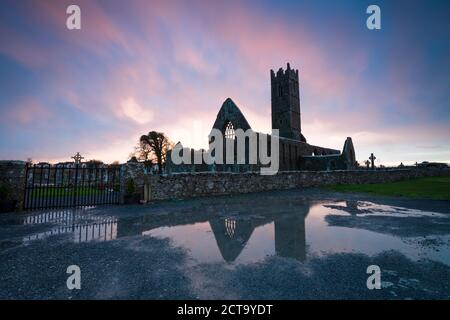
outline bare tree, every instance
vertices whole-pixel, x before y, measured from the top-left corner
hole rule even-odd
[[[151,131],[146,135],[142,135],[140,138],[137,154],[141,160],[154,162],[158,163],[158,172],[161,173],[166,160],[167,151],[171,148],[172,144],[168,138],[165,134],[161,132]]]
[[[88,165],[90,165],[95,166],[104,164],[103,161],[95,159],[90,159],[92,160],[86,161],[87,166]]]

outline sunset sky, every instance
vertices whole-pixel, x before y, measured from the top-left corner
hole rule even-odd
[[[299,71],[302,120],[302,132],[309,143],[342,150],[345,137],[352,136],[358,160],[363,162],[373,151],[382,165],[428,161],[450,161],[450,1],[192,1],[88,1],[72,0],[9,1],[1,0],[0,7],[0,159],[32,159],[36,161],[65,161],[78,151],[88,159],[99,159],[107,162],[127,160],[140,135],[152,130],[165,132],[174,142],[181,141],[184,145],[198,148],[207,146],[207,136],[223,101],[229,96],[237,104],[254,130],[269,133],[271,129],[270,98],[270,69],[285,68],[287,62]],[[66,9],[71,3],[81,6],[82,30],[68,30]],[[372,3],[381,7],[382,30],[368,30],[366,9]]]

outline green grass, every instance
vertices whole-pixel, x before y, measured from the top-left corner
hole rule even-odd
[[[75,188],[71,187],[64,188],[56,187],[44,187],[40,188],[38,187],[34,187],[31,193],[33,197],[50,197],[69,196],[76,195],[80,196],[99,195],[104,193],[108,191],[93,187],[79,187]]]
[[[340,192],[349,192],[366,193],[387,196],[396,196],[420,199],[450,200],[450,176],[441,176],[439,177],[430,177],[414,179],[389,183],[376,184],[342,185],[335,185],[327,187],[327,189]]]

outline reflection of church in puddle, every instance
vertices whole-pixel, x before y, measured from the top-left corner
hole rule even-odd
[[[209,220],[209,222],[220,252],[224,260],[228,262],[233,262],[241,253],[251,237],[253,232],[256,228],[265,224],[270,223],[270,220],[263,219],[259,220],[227,218]],[[274,230],[275,250],[277,255],[284,257],[294,258],[303,261],[305,260],[306,252],[305,216],[301,215],[291,215],[291,216],[273,220]]]
[[[306,255],[305,219],[309,211],[309,205],[300,205],[285,213],[279,211],[262,215],[252,212],[233,215],[217,216],[216,207],[204,215],[190,214],[160,216],[156,219],[154,215],[145,215],[130,219],[119,219],[114,217],[83,214],[76,210],[62,210],[37,214],[23,218],[22,223],[28,225],[40,225],[50,224],[49,228],[44,231],[36,233],[23,239],[25,242],[37,240],[58,235],[68,235],[74,242],[107,241],[123,237],[140,235],[152,230],[163,227],[182,226],[208,222],[215,239],[221,255],[226,262],[234,262],[245,248],[256,228],[273,223],[275,251],[278,256],[293,258],[303,261]]]

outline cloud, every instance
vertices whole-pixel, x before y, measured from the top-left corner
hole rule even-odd
[[[121,106],[121,111],[125,117],[127,117],[131,119],[139,124],[146,124],[150,123],[153,119],[154,115],[151,109],[143,107],[137,103],[134,97],[128,97],[122,101]]]
[[[28,126],[35,125],[40,126],[44,126],[53,116],[50,110],[45,106],[38,101],[30,98],[26,98],[7,108],[5,107],[0,108],[6,110],[4,115],[0,121],[5,125],[10,126],[15,123],[21,125]]]
[[[282,3],[275,6],[243,2],[217,2],[206,6],[203,1],[132,1],[125,6],[121,1],[98,2],[81,0],[82,32],[70,32],[65,27],[65,10],[70,0],[29,2],[24,5],[10,4],[0,15],[0,62],[7,56],[22,65],[26,72],[19,68],[11,71],[0,81],[9,81],[13,75],[18,85],[26,79],[33,82],[34,92],[18,89],[19,94],[7,100],[0,96],[0,115],[12,133],[35,129],[38,150],[45,149],[51,139],[101,158],[125,160],[124,145],[149,130],[165,131],[174,140],[187,138],[181,131],[190,131],[194,122],[201,122],[202,128],[192,140],[195,148],[207,136],[222,102],[229,96],[237,103],[255,130],[270,133],[270,68],[285,67],[286,61],[299,70],[302,119],[302,130],[310,143],[341,149],[346,136],[352,136],[357,152],[364,154],[373,149],[401,159],[407,151],[395,151],[405,145],[440,145],[447,149],[450,132],[444,127],[449,114],[441,110],[449,102],[446,77],[426,77],[426,55],[412,49],[408,40],[395,45],[398,34],[385,41],[390,45],[369,46],[361,39],[369,36],[372,42],[373,34],[358,34],[358,29],[341,27],[331,33],[319,30],[346,20],[351,21],[352,15],[337,16],[337,20],[305,17],[307,10],[288,12]],[[46,129],[41,125],[52,118],[62,125]],[[17,147],[2,150],[22,156],[25,151]],[[62,158],[68,150],[62,147],[51,154]],[[439,70],[449,70],[446,62]],[[9,17],[18,17],[16,23]],[[19,146],[22,138],[16,137]],[[435,107],[440,101],[441,109]]]

